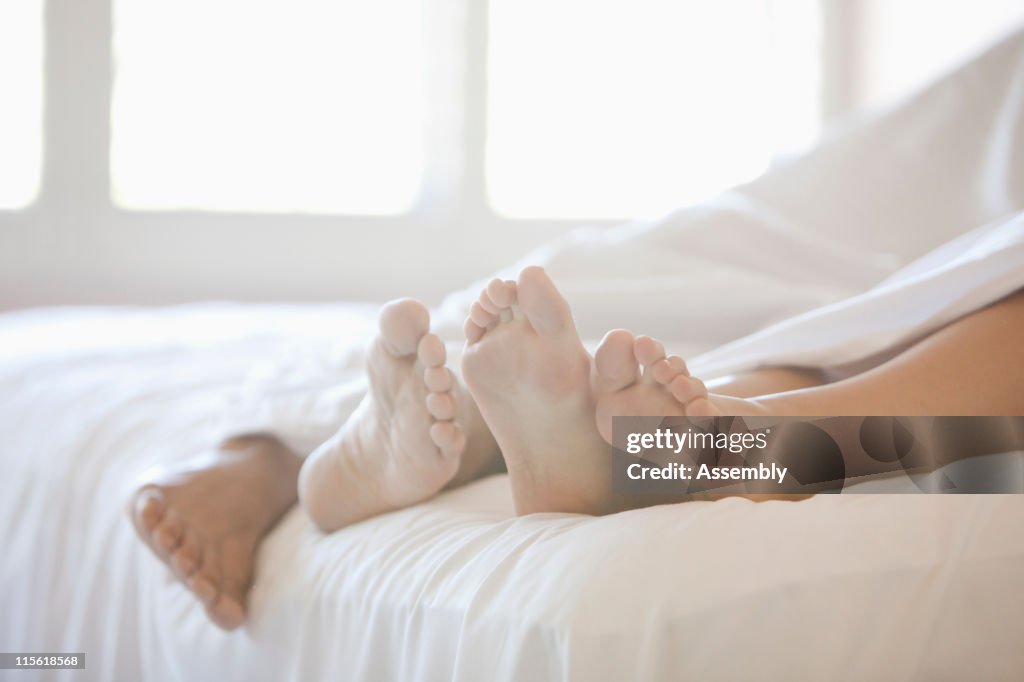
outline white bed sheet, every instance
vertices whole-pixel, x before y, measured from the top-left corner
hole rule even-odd
[[[492,477],[420,505],[324,536],[296,509],[284,519],[261,548],[250,624],[228,635],[209,624],[200,607],[136,539],[122,509],[134,475],[154,462],[187,456],[213,444],[222,426],[216,412],[238,397],[238,386],[256,365],[296,355],[339,368],[337,344],[364,338],[370,319],[365,308],[202,306],[160,310],[76,310],[0,315],[0,537],[5,551],[0,570],[0,639],[4,650],[86,651],[87,672],[0,672],[2,679],[177,680],[566,680],[787,678],[792,679],[1013,679],[1024,667],[1018,634],[1024,630],[1024,496],[822,496],[805,502],[753,504],[742,500],[662,506],[601,518],[556,514],[513,517],[505,477]]]

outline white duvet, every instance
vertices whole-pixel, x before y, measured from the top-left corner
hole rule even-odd
[[[272,428],[306,453],[334,430],[361,395],[360,352],[373,329],[371,309],[353,306],[253,307],[209,305],[155,310],[79,308],[0,315],[0,512],[0,650],[86,652],[86,672],[0,672],[4,679],[528,680],[721,679],[1019,679],[1024,669],[1024,587],[1024,496],[825,495],[797,503],[733,500],[654,507],[601,518],[554,514],[513,517],[505,478],[488,479],[324,537],[295,509],[275,529],[261,549],[250,624],[228,635],[209,625],[197,603],[135,539],[122,510],[134,476],[151,463],[193,455],[233,429]],[[546,264],[569,296],[589,339],[616,325],[658,335],[689,353],[716,349],[695,358],[694,370],[710,374],[779,361],[826,365],[850,362],[911,339],[1024,286],[1024,159],[1024,40],[1019,36],[895,112],[843,133],[802,159],[702,207],[604,233],[580,232],[528,258]],[[437,319],[453,336],[471,289],[449,298]]]

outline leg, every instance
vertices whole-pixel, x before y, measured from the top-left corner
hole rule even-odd
[[[665,356],[663,347],[645,336],[633,341],[634,358],[606,340],[598,350],[598,373],[607,377],[628,375],[623,368],[632,367],[635,378],[621,383],[617,391],[606,394],[598,401],[597,420],[602,435],[611,443],[611,419],[613,415],[690,415],[895,416],[959,415],[1012,416],[1024,414],[1024,352],[1018,340],[1024,335],[1024,292],[1020,292],[956,321],[868,371],[830,383],[746,399],[710,393],[699,380],[689,376],[681,359]],[[840,442],[848,473],[867,475],[888,471],[871,458],[860,456],[860,445]],[[938,459],[922,460],[920,465],[932,467],[950,461],[937,454]],[[642,379],[636,366],[644,367]],[[999,450],[978,451],[977,455]]]
[[[245,619],[248,592],[252,582],[257,546],[296,499],[296,485],[301,459],[272,437],[254,435],[230,439],[208,455],[171,467],[160,468],[146,473],[129,506],[129,513],[139,535],[150,548],[202,602],[214,623],[225,629],[237,628]]]
[[[1024,415],[1024,315],[1024,291],[1020,291],[994,304],[962,318],[927,337],[897,356],[869,371],[829,385],[763,396],[757,400],[766,409],[776,414],[829,415]]]
[[[709,391],[699,379],[689,376],[684,363],[675,371],[656,372],[669,362],[682,362],[677,358],[666,358],[663,346],[644,336],[635,340],[635,360],[604,344],[598,350],[598,370],[611,365],[643,365],[648,376],[665,390],[640,391],[640,382],[623,382],[616,392],[608,394],[598,406],[599,427],[610,432],[610,424],[600,426],[614,414],[696,414],[824,416],[863,415],[1018,415],[1024,413],[1024,351],[1018,339],[1024,337],[1024,292],[1019,292],[954,322],[875,367],[857,375],[829,383],[826,376],[781,369],[760,370],[723,385],[729,393]],[[766,395],[752,396],[747,392],[753,386],[771,391]]]

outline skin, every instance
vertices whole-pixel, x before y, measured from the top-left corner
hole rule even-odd
[[[708,392],[698,380],[689,381],[701,409],[727,414],[842,415],[1024,415],[1024,289],[956,321],[871,366],[846,374],[797,367],[771,367],[708,381]],[[248,591],[252,584],[255,553],[262,538],[295,502],[302,460],[272,436],[256,434],[228,440],[192,466],[155,474],[141,484],[130,504],[130,515],[142,539],[202,601],[212,621],[227,630],[245,622]],[[442,480],[432,480],[427,495],[503,469],[506,463],[472,397],[463,391],[457,405],[437,414],[459,413],[459,428],[478,444],[463,450],[462,459]],[[651,500],[610,501],[602,490],[589,490],[582,496],[566,495],[542,481],[531,490],[529,477],[512,482],[529,502],[523,511],[566,510],[600,513],[646,504]],[[338,458],[326,454],[308,459],[304,494],[318,498],[319,507],[336,492],[329,474]],[[466,327],[470,345],[483,343],[490,317],[504,309],[489,296],[476,306]],[[319,508],[319,524],[329,530],[369,515],[365,510],[339,520]],[[595,382],[591,387],[597,398],[615,397],[616,388]],[[639,344],[638,355],[657,353],[656,345],[630,337],[629,343]],[[263,494],[215,495],[210,492],[231,487]],[[579,398],[580,409],[594,409],[593,400]],[[381,446],[372,437],[356,450]],[[509,283],[491,284],[497,298]],[[438,417],[432,414],[423,428],[425,434]],[[483,388],[483,375],[467,383]],[[657,399],[670,402],[676,397],[666,393]],[[217,555],[216,565],[202,562]],[[588,444],[594,447],[594,436],[587,433]],[[425,395],[435,390],[415,387]],[[603,364],[600,350],[595,365]]]

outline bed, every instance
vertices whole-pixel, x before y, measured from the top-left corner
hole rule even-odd
[[[295,366],[296,357],[336,367],[333,386],[354,377],[358,354],[338,349],[361,344],[373,326],[365,306],[263,306],[205,305],[155,309],[78,308],[0,315],[0,462],[0,527],[5,552],[0,567],[0,641],[4,650],[86,652],[86,671],[0,671],[3,679],[176,680],[420,680],[825,679],[1014,679],[1024,670],[1020,633],[1024,631],[1024,496],[833,495],[796,503],[731,500],[660,506],[600,518],[563,514],[514,517],[505,477],[487,478],[410,509],[387,514],[325,537],[296,508],[281,521],[261,548],[249,625],[231,634],[210,625],[196,601],[135,538],[123,508],[133,478],[152,463],[197,453],[223,435],[224,418],[254,384],[293,388],[269,367]]]

